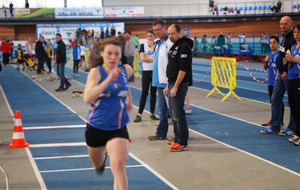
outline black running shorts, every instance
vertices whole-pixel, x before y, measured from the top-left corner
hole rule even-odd
[[[120,138],[124,138],[128,140],[129,140],[129,136],[128,131],[126,126],[120,129],[115,130],[111,131],[106,131],[95,128],[87,124],[85,135],[87,145],[91,147],[96,147],[105,146],[108,141],[112,139],[117,137]]]

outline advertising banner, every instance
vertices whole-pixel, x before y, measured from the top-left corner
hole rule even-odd
[[[144,15],[144,7],[112,7],[108,8],[105,8],[105,17],[143,17]]]
[[[88,18],[103,18],[103,8],[101,7],[97,8],[55,8],[55,18],[59,18],[57,19],[64,18],[83,18],[81,19]]]
[[[54,8],[32,8],[28,9],[22,8],[21,9],[17,8],[15,9],[14,10],[14,17],[17,18],[30,18],[47,17],[54,17]]]
[[[82,31],[84,30],[88,32],[94,31],[94,38],[100,38],[100,34],[102,30],[105,31],[105,36],[112,36],[111,32],[113,28],[116,31],[114,35],[116,36],[118,31],[122,32],[123,33],[125,28],[123,23],[110,23],[102,22],[100,23],[85,23],[63,24],[37,24],[36,27],[36,37],[43,36],[44,36],[45,40],[54,38],[56,33],[60,33],[62,35],[62,39],[67,42],[71,39],[72,40],[76,39],[76,31],[78,30]],[[82,36],[82,40],[85,44],[86,42],[86,38]]]

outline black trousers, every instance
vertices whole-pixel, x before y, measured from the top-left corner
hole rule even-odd
[[[295,134],[298,136],[300,136],[300,78],[296,79],[290,80],[289,79],[287,83],[288,95],[288,99],[290,107],[291,112],[293,117],[296,124],[296,129]]]
[[[4,54],[3,55],[3,64],[5,65],[9,64],[9,59],[10,53],[6,53]]]
[[[152,86],[152,71],[143,71],[142,74],[142,93],[140,98],[139,109],[138,113],[142,114],[144,109],[147,97],[150,89],[150,112],[153,113],[154,113],[155,109],[156,99],[156,94],[157,88]]]
[[[52,59],[48,57],[46,59],[47,66],[49,70],[49,74],[52,70],[52,66],[51,65]]]

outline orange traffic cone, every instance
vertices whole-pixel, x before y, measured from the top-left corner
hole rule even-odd
[[[22,123],[21,119],[20,112],[21,111],[17,110],[15,116],[15,123],[12,142],[13,143],[9,144],[9,148],[24,148],[29,147],[29,144],[25,141],[25,137],[24,136]]]

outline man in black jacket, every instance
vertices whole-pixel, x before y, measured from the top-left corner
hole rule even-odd
[[[57,44],[56,57],[55,61],[57,65],[57,74],[60,78],[60,84],[59,88],[54,91],[60,91],[67,90],[71,85],[71,83],[65,78],[64,71],[65,66],[66,62],[66,46],[61,37],[61,34],[57,33],[55,37],[56,37]]]
[[[44,39],[43,35],[42,37],[41,35],[36,43],[35,48],[36,58],[38,59],[37,74],[43,74],[43,71],[42,71],[44,67],[43,66],[46,61],[46,57],[47,57],[44,47],[43,43]]]
[[[188,140],[189,135],[187,123],[184,108],[184,103],[189,84],[192,74],[191,70],[192,64],[192,53],[193,41],[190,39],[185,37],[181,37],[181,30],[178,24],[172,24],[168,29],[168,33],[170,41],[174,43],[169,52],[168,63],[166,73],[168,80],[167,86],[164,90],[165,95],[168,96],[170,114],[172,117],[174,128],[175,135],[174,142],[167,143],[171,147],[170,151],[174,152],[187,150]]]

